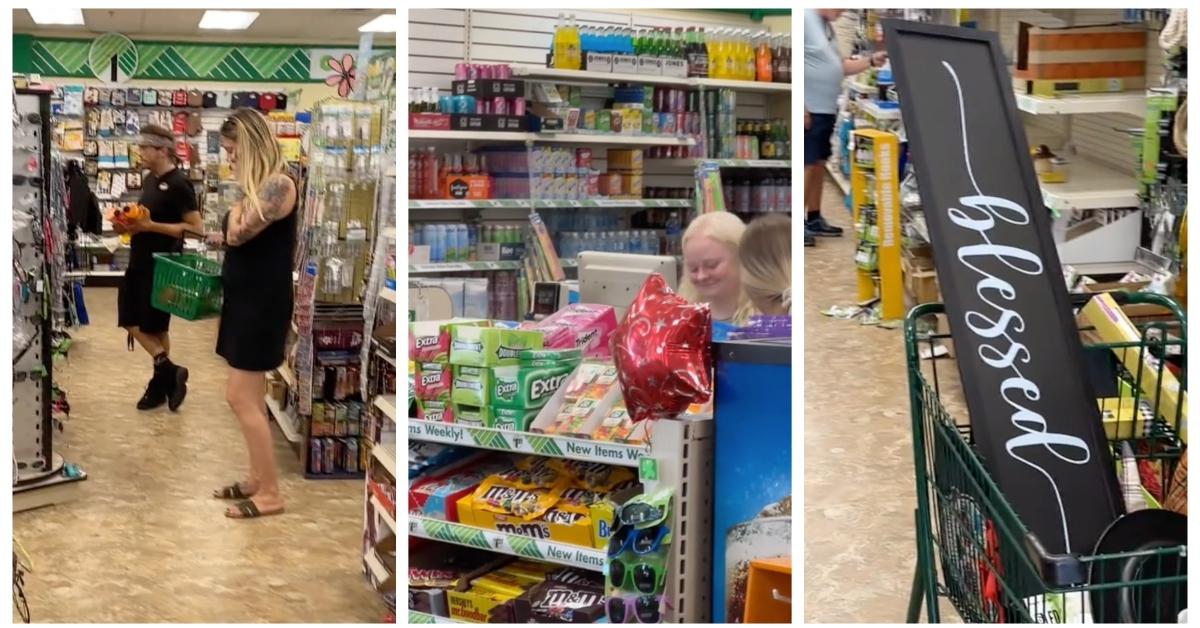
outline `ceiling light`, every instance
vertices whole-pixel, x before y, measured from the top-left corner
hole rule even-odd
[[[259,17],[259,12],[239,11],[228,11],[206,10],[199,24],[199,29],[222,30],[246,30]]]
[[[84,25],[85,23],[81,9],[60,8],[29,8],[28,11],[34,22],[40,25]]]
[[[394,33],[397,31],[398,19],[398,14],[394,13],[389,13],[380,15],[369,22],[359,27],[359,32],[389,32]]]

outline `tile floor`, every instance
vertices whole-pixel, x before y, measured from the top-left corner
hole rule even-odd
[[[848,305],[857,302],[850,219],[834,181],[826,179],[822,212],[829,222],[847,230],[842,238],[818,238],[817,247],[804,249],[805,384],[805,594],[805,622],[903,623],[915,564],[915,492],[910,410],[902,329],[884,329],[825,316],[819,313],[833,305]],[[942,621],[957,621],[954,611],[942,604]]]
[[[224,399],[225,364],[213,351],[217,322],[172,321],[172,358],[191,369],[189,397],[178,415],[162,409],[142,414],[133,408],[150,374],[149,358],[141,351],[126,353],[124,333],[115,328],[115,290],[98,288],[85,291],[91,325],[72,331],[75,342],[68,360],[55,366],[58,382],[68,393],[73,413],[55,449],[90,474],[77,501],[13,515],[14,535],[32,557],[36,571],[26,575],[26,593],[34,622],[88,623],[95,622],[251,622],[360,623],[380,621],[386,609],[361,575],[362,481],[314,481],[302,479],[300,463],[274,427],[287,514],[250,521],[234,521],[221,515],[225,504],[210,497],[214,489],[243,475],[246,463],[243,440]]]

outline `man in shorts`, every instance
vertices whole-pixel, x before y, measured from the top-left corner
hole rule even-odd
[[[181,252],[184,230],[202,234],[203,226],[193,186],[184,173],[176,167],[175,139],[171,131],[155,124],[142,126],[138,140],[142,167],[149,171],[143,180],[142,195],[139,202],[149,210],[149,216],[142,220],[121,224],[114,222],[114,231],[132,234],[129,265],[118,294],[118,325],[126,330],[132,344],[135,340],[153,359],[153,375],[144,394],[137,404],[138,410],[149,410],[167,404],[171,411],[177,411],[186,396],[187,369],[172,363],[169,357],[170,345],[169,335],[170,315],[152,306],[151,301],[155,253]]]
[[[831,138],[836,124],[838,99],[843,78],[883,64],[886,59],[886,51],[877,51],[867,58],[843,59],[837,49],[836,36],[831,25],[844,11],[843,9],[806,9],[804,32],[805,62],[804,72],[805,124],[805,150],[804,192],[806,216],[805,227],[805,246],[815,246],[815,236],[841,237],[843,229],[829,224],[821,215],[820,208],[825,176],[825,162],[832,155]]]

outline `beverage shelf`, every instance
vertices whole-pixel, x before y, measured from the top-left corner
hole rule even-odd
[[[573,144],[594,144],[620,146],[690,146],[694,144],[694,139],[686,137],[612,134],[556,133],[504,132],[470,131],[452,131],[408,130],[409,140],[483,141],[502,142],[531,142]]]
[[[692,201],[685,199],[608,199],[560,200],[499,199],[489,199],[485,200],[409,200],[408,205],[409,209],[461,209],[516,208],[520,209],[539,208],[590,208],[621,207],[648,208],[686,208],[692,206]]]
[[[636,74],[623,74],[577,70],[564,70],[524,64],[512,65],[514,77],[536,79],[547,79],[566,83],[575,82],[584,84],[631,83],[692,87],[703,87],[711,89],[730,88],[738,91],[757,92],[792,92],[792,83],[782,83],[706,78],[692,77],[686,78]]]
[[[409,274],[427,274],[457,272],[478,272],[516,270],[521,268],[521,261],[491,261],[483,262],[478,261],[474,262],[450,262],[415,264],[409,264]],[[577,262],[573,259],[560,259],[561,265],[565,268],[577,267]]]

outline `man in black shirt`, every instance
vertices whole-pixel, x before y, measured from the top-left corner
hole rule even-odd
[[[138,410],[148,410],[167,403],[171,411],[177,410],[186,396],[187,369],[172,363],[169,357],[170,343],[168,334],[170,315],[153,307],[151,303],[155,253],[181,252],[185,230],[202,234],[203,226],[192,184],[176,166],[174,151],[175,141],[172,132],[158,125],[145,125],[141,129],[138,141],[142,165],[150,171],[143,179],[141,202],[149,211],[149,217],[123,225],[114,223],[117,233],[132,233],[130,260],[118,298],[118,323],[154,360],[154,374],[137,406]]]

